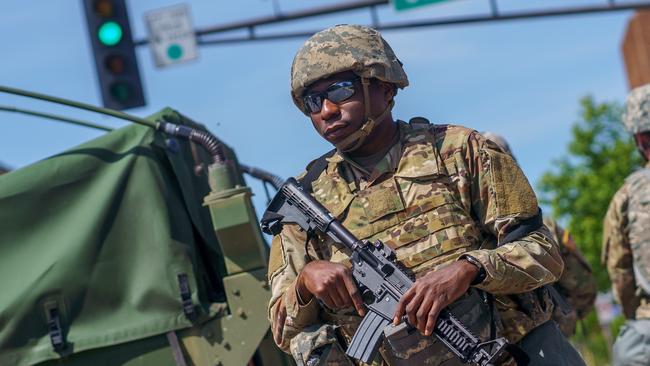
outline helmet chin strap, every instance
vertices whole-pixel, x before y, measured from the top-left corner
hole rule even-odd
[[[365,117],[364,115],[365,122],[361,127],[342,140],[334,144],[337,149],[341,152],[351,152],[361,147],[374,128],[376,127],[377,121],[384,119],[392,109],[394,105],[394,101],[392,99],[389,104],[379,115],[374,118],[370,118],[370,105],[369,84],[370,82],[368,78],[361,78],[364,96]]]

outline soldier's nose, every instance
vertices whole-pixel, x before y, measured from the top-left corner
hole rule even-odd
[[[327,99],[324,99],[320,113],[321,113],[321,118],[325,121],[331,120],[332,118],[336,116],[340,113],[340,109],[338,105],[334,103]]]

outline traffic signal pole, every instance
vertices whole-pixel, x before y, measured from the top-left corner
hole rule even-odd
[[[587,6],[571,6],[525,11],[504,11],[500,9],[498,0],[486,0],[488,9],[475,15],[434,18],[415,21],[395,22],[381,22],[376,12],[376,8],[390,4],[390,0],[361,0],[339,4],[262,17],[220,25],[196,29],[197,43],[201,45],[211,45],[257,41],[268,41],[297,38],[307,38],[321,29],[308,29],[291,32],[264,34],[257,33],[256,28],[260,26],[355,10],[366,8],[370,11],[371,26],[380,31],[442,26],[501,21],[531,19],[535,18],[589,14],[650,8],[650,1],[641,1],[620,3],[614,0],[602,0],[602,4],[598,4]],[[246,30],[248,35],[228,38],[221,38],[209,37],[235,30]],[[145,38],[133,41],[136,46],[148,45],[149,40]]]

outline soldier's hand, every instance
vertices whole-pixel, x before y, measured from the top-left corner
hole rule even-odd
[[[397,306],[393,321],[394,325],[398,325],[402,317],[406,315],[410,324],[414,326],[421,332],[427,336],[431,334],[440,311],[463,295],[468,289],[478,272],[478,267],[464,260],[459,260],[439,270],[431,272],[416,280],[414,284],[402,297]]]
[[[303,268],[298,277],[296,286],[302,300],[308,302],[313,296],[322,301],[325,305],[334,310],[352,306],[354,306],[360,316],[365,315],[365,308],[357,287],[352,278],[350,269],[341,264],[318,260],[310,262]]]

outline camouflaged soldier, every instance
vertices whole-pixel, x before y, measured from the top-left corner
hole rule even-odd
[[[417,280],[401,299],[395,317],[395,324],[404,316],[422,333],[385,337],[373,364],[401,365],[410,364],[455,365],[459,362],[430,335],[439,310],[453,303],[480,303],[479,290],[490,294],[492,311],[477,332],[483,336],[499,335],[519,344],[532,360],[531,365],[583,365],[582,361],[550,319],[554,307],[544,285],[558,280],[563,265],[557,244],[543,225],[533,223],[538,214],[537,200],[526,178],[511,157],[473,130],[453,125],[431,125],[421,117],[408,123],[393,120],[391,110],[397,89],[407,87],[408,81],[400,61],[377,31],[363,26],[341,25],[324,30],[311,37],[296,54],[291,71],[291,94],[296,105],[308,117],[319,134],[337,148],[311,163],[301,179],[307,189],[358,238],[383,241],[395,251],[398,260]],[[348,365],[359,362],[346,357],[344,351],[365,312],[362,300],[350,274],[349,249],[317,234],[309,237],[293,225],[285,225],[282,232],[273,238],[269,267],[269,279],[272,290],[269,313],[274,338],[279,347],[292,354],[299,365],[341,364]],[[497,247],[510,232],[518,235],[516,240]]]
[[[616,300],[621,304],[627,321],[621,330],[613,348],[613,365],[650,365],[650,207],[650,143],[650,84],[632,90],[627,99],[623,122],[626,128],[634,137],[638,150],[647,162],[645,167],[631,174],[613,197],[604,220],[603,262],[606,263]]]
[[[593,308],[597,293],[597,285],[591,267],[573,240],[572,236],[553,219],[547,216],[544,219],[544,224],[548,227],[555,241],[560,244],[560,250],[564,264],[564,270],[559,280],[552,285],[562,298],[554,298],[556,306],[553,315],[553,319],[559,326],[565,337],[571,337],[575,332],[578,319],[583,319]],[[494,142],[503,150],[516,160],[508,143],[504,137],[495,133],[486,131],[481,133],[484,137]]]

